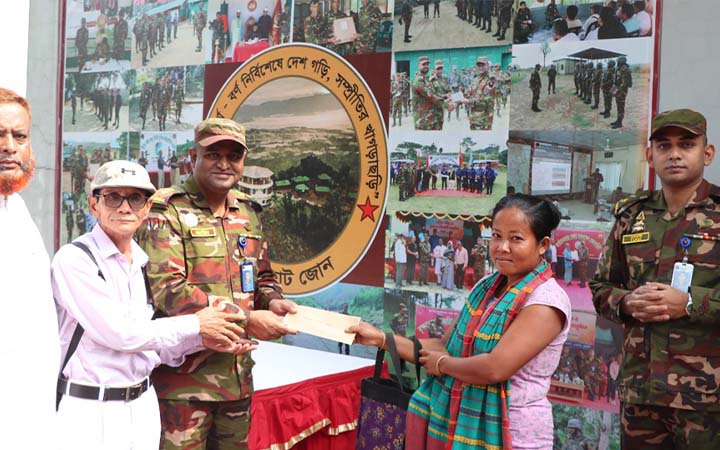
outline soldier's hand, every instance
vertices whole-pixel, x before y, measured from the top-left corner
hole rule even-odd
[[[685,310],[689,297],[687,292],[683,292],[669,285],[656,282],[650,282],[645,285],[649,289],[654,289],[653,295],[659,296],[658,302],[666,307],[665,315],[671,320],[683,317],[687,314]]]
[[[624,313],[641,322],[660,322],[670,320],[667,305],[661,301],[663,295],[654,287],[649,283],[639,287],[625,296],[621,302],[621,307]]]
[[[297,330],[289,327],[283,323],[280,317],[271,311],[249,311],[248,316],[246,330],[249,334],[261,340],[273,340],[288,334],[297,334]]]
[[[271,300],[268,309],[274,313],[279,316],[284,316],[288,313],[293,314],[297,312],[297,304],[290,300],[282,299]]]
[[[382,344],[384,339],[384,332],[366,322],[362,321],[357,325],[352,325],[345,330],[346,333],[355,333],[354,344],[359,344],[378,347],[379,349]]]
[[[203,339],[209,339],[227,346],[239,343],[245,334],[245,330],[237,324],[247,318],[242,310],[234,313],[224,312],[212,306],[209,306],[195,313],[199,319],[200,325],[200,334]]]

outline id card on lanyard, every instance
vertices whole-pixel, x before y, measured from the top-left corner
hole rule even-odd
[[[252,262],[246,260],[241,263],[241,288],[243,293],[247,293],[254,292],[255,288],[254,281],[254,266]],[[237,242],[242,256],[245,257],[245,249],[247,245],[247,238],[243,236],[239,236]]]

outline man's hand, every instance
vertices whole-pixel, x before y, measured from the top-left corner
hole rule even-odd
[[[238,354],[237,355],[249,352],[257,349],[259,343],[257,341],[249,339],[242,339],[238,342],[234,342],[228,345],[210,338],[203,338],[203,345],[208,349],[218,352]]]
[[[273,340],[288,334],[297,334],[297,331],[287,326],[282,322],[280,317],[270,310],[266,311],[249,311],[248,316],[246,330],[248,334],[261,340]],[[275,302],[280,300],[274,300],[271,304]]]
[[[688,294],[680,291],[668,285],[655,282],[651,282],[639,287],[624,297],[621,304],[624,313],[631,316],[641,322],[661,322],[679,318],[686,315],[685,309],[688,299]]]
[[[362,321],[359,324],[348,327],[345,331],[347,333],[355,333],[354,343],[363,345],[374,346],[380,348],[384,341],[384,332],[366,322]]]
[[[293,314],[297,312],[296,303],[290,300],[284,299],[278,299],[270,301],[268,309],[274,313],[279,316],[284,316],[288,313]]]
[[[240,342],[242,338],[245,334],[245,330],[237,324],[246,319],[245,314],[241,311],[237,313],[231,313],[220,311],[214,307],[209,306],[195,313],[199,319],[200,325],[200,334],[204,340],[208,339],[225,347],[229,347]]]

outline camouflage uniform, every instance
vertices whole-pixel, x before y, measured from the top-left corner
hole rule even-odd
[[[616,75],[615,62],[611,60],[608,63],[608,67],[604,74],[602,82],[602,89],[604,104],[604,111],[600,114],[607,118],[611,115],[610,114],[612,107],[612,89],[614,85]]]
[[[682,417],[671,426],[677,429],[676,438],[689,432],[701,441],[717,435],[718,414],[720,410],[720,330],[720,272],[716,263],[720,257],[720,242],[693,238],[687,252],[688,261],[695,266],[690,289],[693,308],[689,316],[665,322],[643,323],[634,320],[621,312],[620,303],[623,297],[646,282],[654,281],[670,284],[674,265],[683,253],[679,243],[685,233],[716,235],[720,227],[720,188],[704,180],[691,197],[689,202],[674,218],[668,211],[662,191],[644,191],[617,204],[615,214],[617,219],[607,240],[595,277],[590,283],[595,307],[599,314],[613,321],[625,324],[623,362],[618,381],[624,405],[623,423],[627,416],[648,417],[648,427],[659,427],[659,421],[672,422],[673,417]],[[633,434],[631,430],[624,430],[623,439],[631,443],[642,436],[646,446],[632,445],[626,448],[659,448],[656,443],[667,437],[668,429],[664,427],[655,434]],[[623,245],[620,239],[638,225],[640,212],[644,214],[643,230],[649,233],[649,241]],[[709,444],[690,448],[717,448]],[[703,427],[706,422],[715,425]],[[649,445],[655,439],[655,447]]]
[[[419,266],[420,270],[419,275],[419,284],[422,285],[424,284],[427,285],[428,271],[428,267],[430,266],[432,258],[432,251],[429,243],[426,237],[426,240],[418,244],[419,262]]]
[[[505,40],[507,31],[510,26],[512,14],[513,0],[501,0],[498,9],[498,23],[497,21],[498,31],[497,36],[499,36],[497,41]]]
[[[532,92],[532,104],[531,109],[534,111],[540,111],[538,104],[542,84],[538,68],[531,74],[529,86]]]
[[[445,99],[433,90],[432,83],[427,75],[418,72],[412,84],[413,110],[413,117],[415,129],[420,130],[440,130],[442,127],[442,122],[437,122],[438,119],[442,120],[443,115],[438,116],[434,113],[439,106],[441,109]]]
[[[392,318],[390,323],[390,327],[393,333],[402,336],[407,336],[408,316],[406,308],[401,310],[401,311],[395,314]]]
[[[593,447],[589,440],[580,432],[577,434],[569,434],[565,442],[561,448],[563,450],[593,450]]]
[[[431,89],[439,96],[445,98],[451,91],[447,78],[436,73],[434,71],[430,78]],[[438,129],[442,129],[444,122],[444,112],[443,108],[444,102],[440,104],[434,104],[432,109],[433,121],[439,125]]]
[[[486,255],[486,249],[484,245],[480,244],[476,244],[471,250],[471,256],[474,256],[473,270],[475,281],[476,283],[483,277],[485,273]]]
[[[184,92],[182,84],[179,80],[175,87],[173,94],[173,98],[175,107],[176,124],[180,124],[182,113],[182,109],[184,101]]]
[[[382,19],[382,13],[372,0],[368,0],[367,4],[361,7],[358,13],[358,19],[359,29],[358,31],[361,35],[357,41],[357,53],[360,54],[374,53],[376,46],[376,37],[379,30]]]
[[[305,42],[318,45],[322,45],[326,43],[327,35],[327,24],[325,20],[326,19],[319,15],[316,17],[309,16],[305,19],[304,26],[304,34]]]
[[[73,181],[73,194],[78,198],[77,196],[85,193],[85,185],[87,177],[88,163],[87,155],[84,150],[80,150],[74,158],[71,170]]]
[[[594,75],[594,67],[592,62],[588,62],[586,66],[584,77],[584,102],[587,104],[591,104],[592,100],[592,86]]]
[[[406,73],[403,73],[401,80],[402,84],[402,98],[404,110],[404,114],[407,115],[410,110],[410,98],[411,84],[408,78]]]
[[[623,57],[621,57],[618,62],[618,66],[616,74],[616,93],[615,93],[617,109],[617,120],[612,125],[613,128],[621,128],[625,113],[625,108],[626,100],[629,88],[632,86],[632,76],[629,68]]]
[[[396,119],[400,126],[402,125],[402,113],[403,103],[402,92],[403,84],[401,80],[394,80],[391,85],[391,113],[393,121],[393,126],[397,125],[396,124]]]
[[[580,83],[581,75],[583,68],[583,66],[581,62],[577,63],[576,62],[574,73],[574,84],[576,91],[575,95],[580,96]]]
[[[120,18],[116,23],[114,27],[113,34],[113,52],[115,60],[121,60],[125,49],[125,42],[128,36],[128,23],[123,19],[125,18]]]
[[[591,109],[599,109],[600,93],[603,77],[603,73],[602,64],[598,63],[594,73],[592,85],[593,88],[594,104]]]
[[[600,396],[600,384],[602,376],[600,360],[594,355],[587,355],[587,357],[581,359],[580,366],[580,375],[583,380],[585,387],[585,391],[589,400],[593,401]]]
[[[339,8],[337,12],[333,12],[331,8],[327,13],[326,19],[327,33],[328,37],[334,37],[333,26],[334,21],[337,19],[347,18],[348,16],[341,10]],[[328,43],[326,46],[328,49],[342,55],[352,53],[353,47],[353,42],[347,42],[340,44],[332,44]]]
[[[469,121],[471,130],[488,130],[492,129],[494,114],[494,106],[497,86],[495,81],[487,72],[484,74],[479,74],[473,78],[468,89],[468,100],[470,100],[470,106]]]
[[[428,333],[428,337],[430,338],[443,339],[445,331],[440,318],[438,318],[428,323],[427,331]]]
[[[201,9],[198,13],[196,13],[193,19],[193,28],[197,36],[198,41],[198,45],[196,51],[202,51],[202,33],[206,25],[207,17],[205,11]]]
[[[82,71],[84,65],[87,59],[88,55],[88,51],[87,46],[89,38],[89,33],[87,28],[83,25],[77,30],[75,38],[75,44],[77,51],[78,57],[79,71]]]
[[[210,28],[212,31],[212,54],[211,59],[213,63],[219,63],[224,62],[225,48],[225,40],[226,36],[224,30],[224,24],[222,20],[215,18],[210,24]]]
[[[271,300],[282,298],[282,291],[267,257],[262,228],[257,213],[259,209],[245,194],[232,190],[227,194],[227,214],[222,218],[215,217],[194,178],[190,175],[182,185],[158,190],[152,198],[152,207],[146,222],[137,232],[137,240],[149,256],[148,277],[156,308],[168,316],[191,314],[207,306],[214,297],[222,297],[245,309],[267,309]],[[246,448],[250,398],[253,392],[252,369],[254,363],[249,353],[235,355],[205,350],[188,356],[181,367],[161,366],[154,371],[152,380],[161,403],[163,434],[161,449],[188,449],[195,443],[204,441],[211,426],[218,430],[233,428],[232,436],[214,436],[219,440],[233,440],[231,445],[212,448]],[[254,292],[242,293],[241,265],[245,260],[253,263],[256,279]],[[242,237],[247,243],[242,251],[238,243]]]

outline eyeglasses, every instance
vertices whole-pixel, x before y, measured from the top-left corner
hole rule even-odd
[[[103,197],[106,206],[110,208],[119,208],[126,199],[130,207],[134,210],[140,210],[146,205],[148,197],[149,196],[138,193],[134,193],[128,196],[124,196],[117,193],[111,193],[107,194],[99,194],[95,195],[96,198]]]

